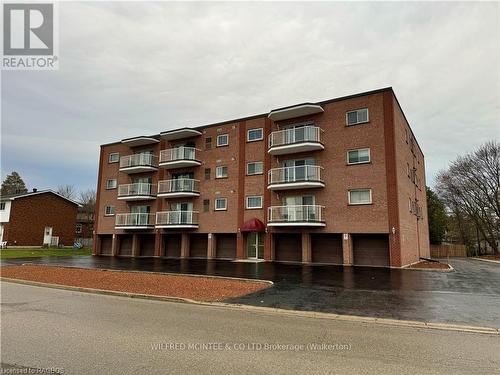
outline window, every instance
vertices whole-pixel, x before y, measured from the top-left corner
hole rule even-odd
[[[117,163],[119,160],[119,153],[115,153],[117,152],[113,153],[110,153],[109,156],[108,162],[111,163]]]
[[[353,190],[349,190],[348,195],[348,200],[350,205],[354,205],[371,204],[372,202],[372,194],[371,189],[357,189]]]
[[[262,208],[262,196],[248,196],[246,199],[246,208],[249,209],[258,209]]]
[[[216,198],[215,203],[215,210],[218,211],[223,210],[227,210],[227,199],[225,198]]]
[[[115,189],[117,186],[117,180],[115,179],[108,179],[106,183],[106,189]]]
[[[209,168],[205,168],[204,174],[205,178],[205,180],[210,180],[211,176],[211,169]]]
[[[247,142],[258,141],[263,139],[263,130],[262,128],[259,128],[255,129],[251,129],[247,131]]]
[[[369,116],[367,107],[363,109],[360,109],[347,112],[346,115],[346,122],[348,126],[358,124],[365,123],[369,121]]]
[[[216,178],[227,178],[228,176],[228,167],[226,166],[219,166],[217,167],[216,168]]]
[[[228,145],[229,141],[229,135],[227,134],[222,134],[217,136],[217,147],[229,146]]]
[[[111,216],[115,215],[115,207],[113,206],[105,206],[105,216]]]
[[[352,150],[348,151],[348,164],[354,164],[369,163],[370,161],[370,149],[368,148],[363,148],[365,149],[360,149]]]
[[[0,211],[4,211],[6,207],[6,203],[4,202],[0,202]]]
[[[207,137],[206,139],[205,137],[205,150],[210,150],[212,147],[212,139],[211,137]]]
[[[210,204],[210,200],[208,199],[204,199],[203,202],[203,212],[208,212],[209,210]]]
[[[79,234],[82,233],[82,224],[78,223],[76,225],[76,230],[75,232]]]
[[[263,162],[249,162],[251,163],[247,163],[247,175],[255,175],[262,174],[263,172]]]

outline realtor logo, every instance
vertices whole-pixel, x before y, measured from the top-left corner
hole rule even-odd
[[[55,36],[56,27],[54,13],[54,4],[46,3],[3,3],[3,50],[2,69],[38,70],[57,69],[56,42]]]

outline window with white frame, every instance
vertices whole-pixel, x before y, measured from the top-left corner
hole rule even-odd
[[[228,146],[229,142],[229,135],[227,134],[222,134],[217,136],[217,147],[219,147]]]
[[[263,138],[263,128],[258,128],[254,129],[251,129],[247,131],[247,141],[249,142],[262,140]]]
[[[258,175],[263,173],[263,162],[251,162],[247,163],[247,175]]]
[[[247,196],[246,199],[246,208],[249,209],[258,209],[262,208],[262,196]]]
[[[115,215],[115,207],[113,206],[105,206],[105,216],[111,216]]]
[[[82,233],[82,224],[78,223],[76,225],[76,233],[78,234]]]
[[[115,179],[108,179],[106,183],[106,189],[115,189],[117,186],[117,180]]]
[[[348,160],[348,164],[354,164],[369,163],[370,161],[370,149],[368,148],[365,148],[361,149],[349,150],[347,154]]]
[[[371,204],[372,202],[372,193],[371,189],[353,189],[348,191],[348,200],[350,205],[356,205]]]
[[[369,116],[368,109],[366,108],[362,108],[364,109],[361,109],[350,111],[346,113],[346,123],[348,126],[358,124],[365,123],[369,121]]]
[[[109,156],[108,162],[111,163],[117,163],[119,160],[119,153],[115,152],[114,153],[110,153]]]
[[[217,166],[216,169],[216,178],[227,178],[228,176],[228,167],[226,166]]]
[[[6,202],[0,202],[0,211],[5,211],[6,207]]]
[[[215,201],[215,210],[218,211],[227,210],[227,199],[225,198],[216,198]]]

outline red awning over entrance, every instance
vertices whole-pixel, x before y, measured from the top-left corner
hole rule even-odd
[[[240,229],[241,232],[264,232],[266,228],[265,224],[261,221],[258,219],[254,218],[245,222]]]

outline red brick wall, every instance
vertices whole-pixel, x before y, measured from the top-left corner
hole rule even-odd
[[[39,246],[43,245],[44,230],[46,226],[53,227],[52,236],[59,236],[59,243],[68,246],[72,246],[74,241],[77,210],[77,206],[51,193],[43,193],[16,199],[12,201],[9,223],[4,235],[4,239],[9,245],[24,246]]]

